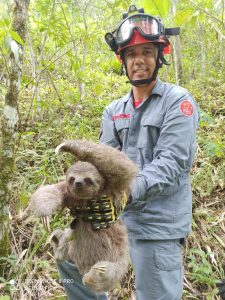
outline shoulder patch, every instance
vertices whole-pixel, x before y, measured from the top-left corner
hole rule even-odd
[[[180,104],[180,111],[186,116],[192,116],[194,111],[194,110],[193,106],[189,100],[183,100]]]

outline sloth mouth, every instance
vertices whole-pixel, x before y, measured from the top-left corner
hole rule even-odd
[[[87,189],[74,189],[73,192],[76,197],[84,200],[89,200],[96,196],[96,192],[88,192]]]

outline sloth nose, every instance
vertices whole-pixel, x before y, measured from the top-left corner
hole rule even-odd
[[[78,182],[75,182],[76,187],[82,187],[83,183],[80,181],[76,181]]]

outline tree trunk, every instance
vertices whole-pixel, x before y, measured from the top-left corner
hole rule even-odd
[[[225,53],[224,48],[225,50],[225,38],[222,37],[224,36],[218,35],[219,46],[220,54],[220,61],[222,69],[223,71],[225,64]]]
[[[5,96],[5,102],[3,112],[1,119],[1,129],[0,152],[0,169],[1,169],[0,186],[0,257],[5,257],[8,255],[9,247],[9,208],[8,208],[10,196],[11,182],[14,170],[15,152],[15,144],[17,125],[19,119],[18,110],[18,102],[23,56],[23,47],[15,41],[11,41],[10,63],[8,67],[9,73],[9,83],[7,92]],[[29,4],[30,0],[16,0],[15,2],[14,17],[12,25],[12,30],[18,33],[18,34],[25,42],[26,32],[26,22]],[[0,261],[0,277],[4,277],[4,261]]]
[[[198,21],[199,29],[199,38],[201,50],[201,68],[202,74],[206,74],[206,55],[204,41],[204,25],[199,22]]]
[[[174,65],[175,71],[175,75],[177,86],[182,80],[182,64],[181,55],[180,44],[180,40],[179,35],[174,37],[173,51]],[[172,9],[172,15],[175,16],[176,14],[176,1],[172,1],[171,5]]]

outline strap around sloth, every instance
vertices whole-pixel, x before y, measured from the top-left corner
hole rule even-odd
[[[74,229],[78,221],[90,222],[92,226],[93,230],[97,230],[104,229],[108,227],[117,220],[120,215],[124,209],[126,205],[127,201],[127,197],[125,192],[121,195],[120,204],[121,202],[120,208],[116,206],[113,200],[113,197],[104,195],[103,194],[100,198],[87,201],[87,205],[84,207],[78,206],[78,205],[71,209],[70,212],[74,219],[70,225],[71,229]]]

